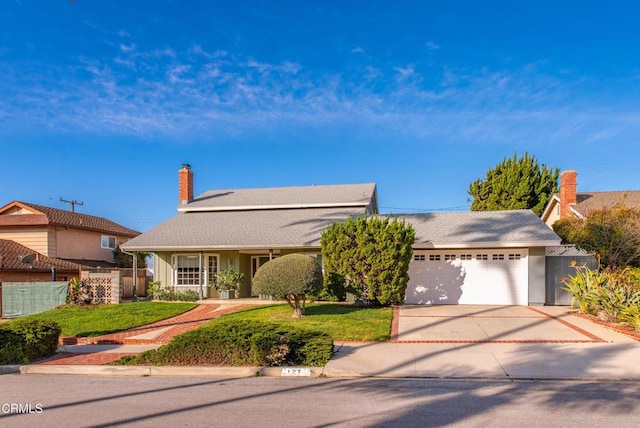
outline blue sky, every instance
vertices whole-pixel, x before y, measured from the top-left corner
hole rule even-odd
[[[186,161],[194,168],[196,193],[222,188],[377,182],[382,213],[468,209],[468,185],[505,157],[528,152],[548,166],[577,170],[580,191],[639,189],[640,172],[640,31],[637,24],[640,3],[632,1],[543,1],[529,2],[497,1],[192,1],[4,0],[0,6],[0,204],[18,200],[65,208],[59,197],[85,202],[77,211],[106,217],[143,232],[176,214],[178,169]]]

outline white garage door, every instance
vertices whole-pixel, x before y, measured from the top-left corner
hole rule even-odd
[[[528,249],[495,250],[485,249],[482,250],[442,250],[414,251],[414,258],[410,265],[409,272],[410,278],[407,289],[405,303],[410,304],[474,304],[497,305],[528,305]]]

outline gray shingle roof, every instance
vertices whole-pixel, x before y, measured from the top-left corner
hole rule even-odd
[[[349,217],[364,216],[364,207],[347,207],[341,208],[288,209],[268,210],[186,212],[176,216],[137,237],[130,240],[121,246],[126,251],[142,251],[226,249],[275,248],[320,247],[320,233],[329,225],[338,221],[344,221]]]
[[[631,191],[613,191],[591,192],[579,192],[577,195],[577,203],[571,207],[583,216],[586,216],[591,211],[595,209],[600,209],[607,206],[612,206],[618,203],[620,203],[626,206],[640,208],[640,190]]]
[[[489,211],[407,214],[394,216],[403,219],[412,224],[416,231],[415,248],[461,248],[533,246],[560,245],[560,238],[530,210],[512,210],[510,211]]]
[[[196,197],[190,202],[179,206],[179,211],[200,211],[291,208],[368,206],[370,204],[375,204],[375,183],[360,184],[328,185],[285,187],[210,190]]]

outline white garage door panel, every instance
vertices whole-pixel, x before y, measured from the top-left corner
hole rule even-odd
[[[528,305],[528,249],[486,250],[426,251],[414,251],[414,259],[410,265],[409,273],[410,277],[405,300],[407,304],[475,304],[498,305]]]

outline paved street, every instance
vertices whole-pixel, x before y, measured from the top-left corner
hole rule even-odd
[[[263,378],[231,379],[168,377],[146,377],[140,378],[24,375],[1,375],[0,404],[13,403],[31,404],[34,410],[41,404],[42,413],[24,414],[0,413],[0,427],[138,426],[143,427],[174,426],[246,426],[277,427],[364,426],[422,426],[509,427],[517,426],[590,427],[633,427],[640,418],[640,383],[626,383],[550,381],[525,382],[406,379],[297,379]]]

